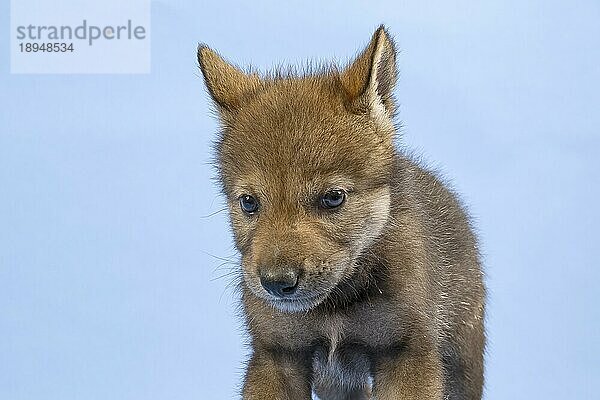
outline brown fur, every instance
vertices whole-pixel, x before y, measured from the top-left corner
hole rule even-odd
[[[243,389],[243,399],[310,399],[312,389],[323,399],[481,399],[483,381],[484,317],[484,289],[476,240],[467,216],[456,197],[433,175],[395,148],[393,88],[396,80],[395,46],[383,27],[378,28],[366,49],[342,72],[335,68],[299,75],[277,73],[267,78],[241,72],[207,47],[199,47],[199,62],[209,91],[218,109],[223,130],[216,150],[220,177],[228,204],[236,245],[242,256],[243,304],[253,349]],[[289,300],[274,297],[261,286],[261,276],[275,276],[285,269],[299,272],[296,292]],[[328,210],[320,206],[319,199],[332,187],[346,192],[346,200],[339,208]],[[249,216],[240,209],[239,196],[252,195],[260,204],[257,212]]]

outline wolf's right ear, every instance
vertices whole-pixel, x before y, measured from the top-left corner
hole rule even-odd
[[[393,116],[395,109],[395,104],[393,98],[393,92],[397,78],[396,61],[396,53],[394,43],[382,24],[373,35],[369,44],[347,68],[341,73],[340,78],[348,99],[352,107],[360,109],[366,108],[376,112],[382,108],[389,117]]]
[[[205,83],[212,98],[218,106],[221,113],[226,112],[234,112],[240,107],[242,99],[247,95],[257,89],[260,84],[260,80],[258,76],[254,74],[249,75],[229,63],[214,51],[205,45],[198,46],[198,61],[204,77]]]

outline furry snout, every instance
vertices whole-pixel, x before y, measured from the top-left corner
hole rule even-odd
[[[348,258],[346,252],[339,250],[322,254],[313,252],[302,252],[298,246],[290,246],[292,243],[270,242],[271,246],[264,247],[260,246],[260,250],[256,249],[254,254],[245,259],[243,263],[245,283],[256,296],[265,300],[275,307],[286,312],[302,311],[313,308],[326,298],[338,283],[348,263]]]
[[[261,268],[259,273],[261,286],[271,295],[280,298],[288,298],[294,295],[298,287],[300,272],[299,268],[287,267],[282,268]]]

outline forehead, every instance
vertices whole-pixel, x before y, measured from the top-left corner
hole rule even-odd
[[[323,184],[324,180],[350,181],[363,179],[374,168],[389,159],[386,153],[390,150],[377,135],[376,128],[367,116],[353,114],[347,111],[342,98],[332,83],[322,79],[306,79],[278,82],[273,84],[243,106],[234,120],[225,130],[219,147],[221,166],[227,173],[245,181],[265,181],[270,182],[284,180],[292,182],[300,180],[308,185],[312,182],[316,185]]]
[[[250,194],[257,195],[261,198],[268,198],[275,200],[283,201],[290,196],[294,201],[303,199],[307,200],[330,189],[341,189],[347,192],[353,191],[356,187],[356,181],[352,178],[339,173],[309,176],[304,176],[297,174],[284,173],[284,175],[276,174],[272,174],[267,171],[262,170],[260,171],[251,171],[236,177],[232,180],[231,195],[234,199],[246,194]]]

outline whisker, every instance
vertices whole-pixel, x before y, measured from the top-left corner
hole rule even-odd
[[[212,278],[210,280],[211,282],[214,281],[227,277],[233,276],[238,272],[233,270],[228,272]]]
[[[212,271],[212,273],[214,273],[220,270],[233,270],[238,269],[239,264],[238,262],[228,261],[224,261],[215,267]]]
[[[227,207],[224,207],[216,211],[204,216],[200,216],[200,218],[204,219],[209,218],[215,215],[227,210]]]
[[[222,261],[233,262],[231,263],[237,262],[236,260],[228,258],[222,257],[217,256],[202,250],[200,250],[202,253],[209,256]]]

